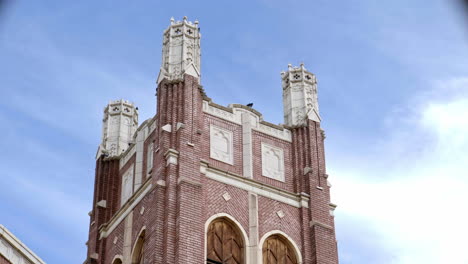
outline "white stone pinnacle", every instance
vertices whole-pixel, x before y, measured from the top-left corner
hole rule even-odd
[[[105,154],[109,156],[118,156],[124,152],[132,142],[134,134],[138,126],[138,110],[134,105],[134,104],[126,100],[121,99],[121,100],[112,101],[104,108],[104,112],[101,144],[98,149],[96,159],[100,157],[101,154]]]
[[[162,61],[160,71],[157,81],[158,84],[165,78],[169,80],[173,80],[182,79],[184,74],[187,74],[195,77],[200,78],[201,60],[200,41],[201,35],[199,31],[198,22],[197,20],[193,23],[187,20],[187,17],[183,17],[183,21],[176,21],[171,17],[170,26],[163,32]]]
[[[284,122],[287,126],[301,126],[306,125],[308,119],[318,122],[320,122],[317,88],[317,84],[315,75],[307,71],[303,63],[298,67],[293,67],[290,63],[286,72],[281,72],[283,92]]]

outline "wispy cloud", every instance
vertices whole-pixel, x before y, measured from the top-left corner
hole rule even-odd
[[[351,259],[358,260],[362,251],[370,250],[366,247],[351,253],[352,243],[359,243],[361,236],[347,237],[347,231],[343,232],[344,238],[340,234],[340,229],[350,229],[343,223],[350,219],[359,222],[369,232],[375,234],[377,244],[381,244],[381,248],[390,257],[382,263],[468,263],[468,257],[463,252],[464,239],[468,234],[468,229],[464,227],[468,219],[468,212],[464,206],[468,201],[466,193],[468,186],[468,123],[466,116],[468,115],[468,82],[466,78],[456,78],[445,82],[437,82],[434,89],[411,102],[421,102],[417,105],[408,105],[405,111],[398,111],[398,116],[392,117],[388,131],[376,146],[380,157],[392,157],[391,162],[381,166],[374,166],[374,160],[367,158],[356,159],[359,168],[335,166],[332,170],[335,181],[333,192],[334,197],[340,206],[337,213],[338,223],[338,237],[351,243],[342,245],[344,254]],[[435,98],[427,95],[444,92],[445,96]]]

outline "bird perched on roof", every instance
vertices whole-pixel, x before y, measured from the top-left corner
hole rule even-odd
[[[252,107],[253,105],[253,103],[251,103],[247,104],[248,107]]]

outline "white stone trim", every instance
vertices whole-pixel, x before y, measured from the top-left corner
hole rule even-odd
[[[166,166],[169,166],[171,164],[176,165],[178,164],[178,160],[179,152],[176,150],[172,149],[168,149],[164,155],[164,156],[166,160]]]
[[[136,190],[140,187],[142,183],[143,163],[143,158],[145,150],[144,147],[144,143],[147,137],[148,133],[148,128],[146,122],[143,127],[136,132],[136,155],[135,164],[134,185],[134,190]]]
[[[253,130],[264,133],[271,136],[281,139],[285,141],[292,142],[292,135],[290,130],[286,129],[281,130],[259,123],[258,127],[257,128],[253,128]]]
[[[120,205],[123,206],[129,198],[133,195],[134,191],[134,164],[133,164],[122,174],[121,187],[121,201]]]
[[[172,132],[172,128],[171,124],[167,124],[163,126],[162,125],[162,130],[170,133]]]
[[[252,130],[252,124],[251,120],[255,122],[255,120],[251,118],[251,113],[245,112],[242,115],[242,143],[243,151],[242,149],[243,161],[243,176],[249,178],[253,178],[253,159],[252,161],[253,153]]]
[[[45,264],[45,262],[41,259],[7,229],[4,226],[0,225],[0,254],[13,264]]]
[[[232,107],[233,111],[232,112],[221,109],[212,105],[211,105],[209,101],[203,100],[203,110],[204,112],[222,119],[242,126],[242,113],[246,112],[250,114],[255,117],[252,123],[252,130],[254,130],[274,137],[288,142],[292,142],[292,134],[290,130],[285,128],[281,130],[268,125],[262,124],[262,117],[244,109]]]
[[[150,142],[148,146],[147,147],[147,151],[146,149],[147,155],[146,174],[147,174],[152,170],[153,166],[153,162],[154,154],[153,156],[154,150],[154,142]]]
[[[206,168],[206,165],[202,163],[201,166],[201,170],[206,170],[206,176],[211,179],[236,187],[240,189],[254,193],[261,196],[265,197],[299,208],[303,207],[308,208],[309,198],[304,195],[292,193],[260,182],[233,174],[228,172],[226,172],[210,167]]]
[[[262,251],[265,240],[272,235],[278,234],[282,236],[288,240],[288,241],[293,247],[295,251],[298,262],[298,264],[302,264],[302,257],[301,252],[299,248],[293,239],[288,235],[282,231],[278,230],[273,230],[264,234],[260,240],[258,250],[259,250],[258,255],[258,263],[262,263],[262,257],[263,252]]]
[[[129,150],[127,150],[123,157],[120,159],[119,164],[119,169],[122,169],[127,163],[130,159],[136,152],[136,146],[134,145],[132,145]]]
[[[95,205],[98,207],[107,208],[107,201],[105,200],[101,200]]]
[[[213,106],[207,101],[203,100],[203,111],[207,113],[225,120],[241,125],[241,117],[240,115],[236,115],[232,113]]]
[[[139,203],[152,188],[151,180],[149,180],[142,188],[130,198],[127,202],[113,217],[109,222],[109,224],[100,231],[100,239],[108,237],[113,231],[125,218]]]
[[[205,222],[204,243],[204,261],[206,261],[207,257],[207,234],[210,223],[216,219],[221,218],[226,218],[233,222],[241,232],[243,237],[244,243],[244,255],[245,263],[248,264],[255,264],[250,262],[248,255],[249,254],[248,250],[250,246],[249,243],[249,239],[247,235],[247,234],[242,226],[235,218],[230,215],[226,213],[219,213],[212,216]]]
[[[258,211],[258,197],[256,194],[249,192],[249,197],[248,201],[249,205],[249,240],[250,246],[248,250],[249,250],[249,258],[252,264],[253,263],[257,263],[258,255],[257,257],[258,251],[259,234]]]
[[[233,165],[233,132],[229,130],[210,124],[210,158],[214,159]],[[226,146],[222,145],[218,139],[222,138],[226,140]],[[219,148],[223,148],[226,147],[226,152],[221,151]]]

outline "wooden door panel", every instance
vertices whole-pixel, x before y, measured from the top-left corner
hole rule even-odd
[[[263,264],[298,264],[297,259],[293,249],[287,241],[286,239],[278,235],[274,235],[266,239],[263,245]]]
[[[216,220],[211,223],[208,229],[207,240],[207,258],[224,264],[244,264],[244,250],[243,241],[239,230],[227,219],[222,218]]]

